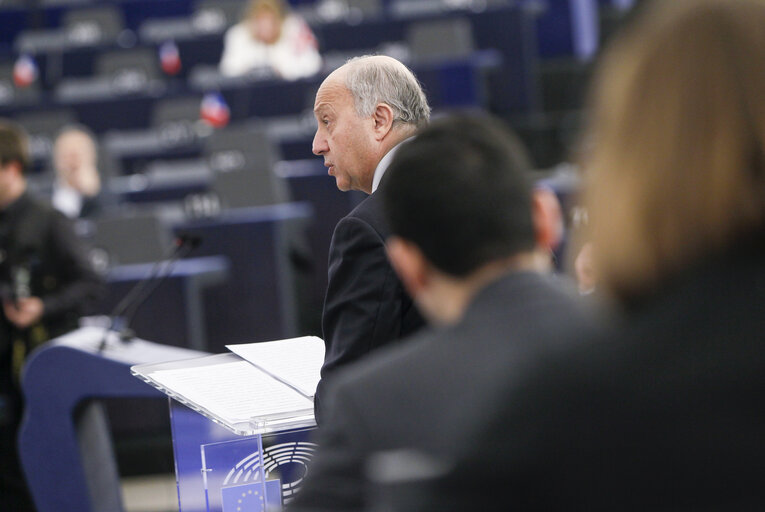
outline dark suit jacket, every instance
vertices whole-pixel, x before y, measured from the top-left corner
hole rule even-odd
[[[4,311],[0,307],[0,494],[1,508],[11,510],[33,510],[18,463],[16,446],[18,425],[21,419],[23,403],[18,374],[20,359],[42,342],[76,328],[78,319],[86,306],[97,300],[103,290],[101,278],[93,269],[80,240],[76,236],[68,219],[49,205],[34,199],[26,193],[0,212],[0,296],[5,300],[22,293],[40,297],[44,304],[43,318],[39,322],[25,329],[19,329],[6,318]]]
[[[350,368],[334,382],[328,397],[326,421],[319,429],[319,449],[309,469],[306,480],[293,505],[296,510],[360,510],[367,501],[365,465],[375,453],[399,449],[417,449],[433,455],[452,454],[470,433],[475,418],[486,414],[485,403],[495,391],[495,381],[504,377],[507,360],[529,360],[546,346],[554,350],[560,340],[554,334],[560,330],[580,330],[587,323],[583,306],[577,297],[563,291],[552,278],[535,273],[511,273],[489,285],[477,294],[459,324],[445,329],[427,331],[400,345],[382,351]]]
[[[61,335],[77,326],[77,321],[87,306],[93,303],[103,291],[102,279],[93,268],[87,256],[84,244],[74,233],[71,222],[45,202],[35,200],[29,193],[25,193],[0,213],[0,283],[5,295],[11,292],[14,272],[23,268],[29,275],[28,294],[42,298],[44,305],[42,323],[46,335],[43,340]],[[0,310],[0,346],[4,350],[14,337],[28,338],[33,328],[20,332],[15,329]]]
[[[625,319],[604,336],[552,359],[522,380],[508,379],[499,412],[464,453],[454,471],[439,482],[421,486],[416,507],[401,503],[392,510],[591,510],[684,510],[765,510],[765,240],[764,236],[757,243],[736,244],[735,252],[694,267],[652,296],[631,307]]]
[[[374,192],[337,224],[331,241],[329,257],[328,284],[325,300],[322,323],[326,352],[321,374],[322,378],[315,399],[317,419],[320,419],[320,401],[327,379],[338,368],[357,360],[375,349],[413,333],[424,325],[423,320],[388,261],[384,244],[389,232],[384,218],[381,197]]]
[[[116,199],[111,193],[104,191],[93,197],[84,197],[79,215],[79,218],[96,218],[103,215],[111,208],[115,206]]]

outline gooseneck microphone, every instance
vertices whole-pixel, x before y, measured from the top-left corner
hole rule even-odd
[[[174,267],[178,260],[188,255],[202,243],[202,238],[195,235],[182,234],[175,239],[175,246],[169,258],[155,262],[147,276],[138,281],[116,306],[109,315],[109,324],[99,345],[98,352],[103,352],[106,347],[109,333],[116,332],[123,343],[135,337],[130,328],[130,324],[138,309],[171,274]]]

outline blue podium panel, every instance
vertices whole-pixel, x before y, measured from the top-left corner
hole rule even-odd
[[[205,494],[205,476],[202,470],[201,448],[202,444],[237,440],[242,438],[217,424],[208,420],[194,411],[170,398],[169,400],[177,485],[180,510],[184,512],[207,512],[207,502]]]
[[[180,512],[236,512],[240,510],[274,512],[290,501],[301,483],[316,446],[310,439],[313,429],[309,428],[297,429],[252,436],[238,436],[183,405],[171,399],[170,403]]]
[[[271,340],[291,337],[296,334],[296,317],[292,274],[289,259],[289,231],[311,216],[311,206],[302,202],[269,206],[238,209],[225,212],[219,217],[188,222],[174,227],[174,232],[200,236],[204,242],[194,252],[199,256],[225,256],[230,264],[229,279],[223,284],[208,288],[204,293],[204,317],[209,350],[213,352],[224,352],[226,344]]]
[[[251,504],[253,511],[279,511],[284,504],[289,503],[302,482],[316,447],[310,440],[311,429],[302,429],[248,437],[232,441],[202,445],[203,471],[206,476],[205,487],[209,512],[238,512],[239,502]]]
[[[37,508],[39,512],[122,510],[119,479],[105,422],[93,409],[86,407],[91,401],[106,398],[161,398],[162,393],[131,376],[130,367],[134,364],[198,357],[204,353],[137,340],[127,344],[109,343],[103,352],[98,352],[105,331],[101,328],[91,327],[79,330],[45,344],[31,354],[24,368],[22,384],[25,402],[25,412],[19,435],[19,449],[22,465]],[[133,410],[132,414],[141,415],[141,410]]]
[[[258,435],[234,441],[208,444],[201,447],[202,469],[204,475],[205,493],[208,510],[221,510],[227,512],[238,512],[242,510],[262,511],[278,509],[281,505],[281,486],[278,478],[266,479],[264,472],[262,437]]]
[[[186,347],[201,350],[207,349],[203,299],[204,291],[210,287],[224,282],[228,273],[228,261],[223,257],[215,257],[195,258],[178,261],[168,278],[162,283],[155,290],[139,308],[130,326],[138,337],[169,345]],[[154,264],[121,265],[112,269],[107,276],[108,286],[107,296],[99,303],[96,314],[108,314],[124,298],[132,287],[151,273]]]

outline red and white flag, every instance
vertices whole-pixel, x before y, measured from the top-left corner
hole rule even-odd
[[[13,68],[13,80],[16,87],[23,88],[28,86],[35,82],[38,76],[38,68],[34,59],[29,55],[23,53],[16,61]]]
[[[230,110],[223,97],[219,92],[211,92],[204,95],[201,103],[200,114],[201,119],[217,129],[226,126],[230,119]]]
[[[174,41],[167,41],[160,45],[159,50],[158,49],[160,63],[162,70],[168,75],[176,75],[182,69],[182,64],[178,48]]]

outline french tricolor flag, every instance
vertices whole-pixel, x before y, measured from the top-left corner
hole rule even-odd
[[[13,69],[13,80],[16,87],[23,88],[28,86],[35,82],[38,76],[38,68],[34,59],[29,55],[23,54],[15,61]]]
[[[178,48],[174,41],[167,41],[160,45],[159,50],[158,49],[160,63],[162,70],[168,75],[176,75],[181,70],[182,65]]]
[[[201,119],[217,129],[226,126],[230,119],[230,110],[223,97],[219,92],[211,92],[204,95],[201,103],[200,114]]]

